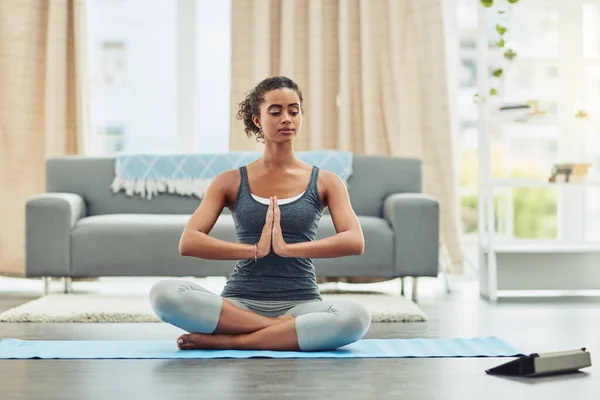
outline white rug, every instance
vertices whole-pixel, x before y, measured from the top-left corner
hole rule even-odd
[[[106,295],[98,294],[49,294],[0,314],[0,322],[40,322],[45,323],[62,322],[117,323],[150,322],[161,322],[154,313],[151,307],[147,296]],[[370,310],[373,322],[423,322],[427,320],[427,315],[412,301],[406,297],[383,294],[345,294],[323,294],[323,298],[328,300],[339,299],[349,299],[359,302],[364,305]]]

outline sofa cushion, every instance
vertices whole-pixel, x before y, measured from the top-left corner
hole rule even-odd
[[[180,256],[178,248],[180,238],[186,223],[189,219],[189,215],[166,214],[109,214],[84,218],[75,225],[72,237],[72,276],[228,276],[235,264],[235,260],[214,261]],[[333,259],[315,259],[317,274],[325,276],[390,276],[394,266],[393,233],[389,225],[385,220],[374,217],[359,217],[365,237],[365,251],[363,255]],[[228,241],[237,241],[232,216],[224,213],[218,219],[211,232],[211,236]],[[319,226],[318,239],[333,235],[335,230],[330,216],[324,215]]]
[[[394,270],[394,234],[386,220],[376,217],[358,216],[362,228],[365,241],[364,253],[360,256],[351,256],[339,258],[326,258],[314,259],[317,275],[330,276],[391,277]],[[335,235],[335,230],[331,215],[322,215],[316,240]]]
[[[62,192],[78,194],[85,199],[88,215],[122,214],[126,213],[145,214],[173,214],[190,215],[198,207],[200,200],[194,196],[184,196],[169,194],[162,194],[149,201],[139,196],[127,196],[124,192],[113,193],[110,187],[115,175],[115,156],[92,157],[80,156],[65,156],[47,159],[46,168],[46,191],[51,192]],[[347,183],[351,203],[356,214],[375,217],[383,217],[382,209],[385,198],[394,193],[421,193],[421,160],[411,158],[354,154],[353,159],[353,173]]]

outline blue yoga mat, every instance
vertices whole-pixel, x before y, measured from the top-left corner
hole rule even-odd
[[[259,357],[264,358],[399,358],[418,357],[422,358],[435,357],[499,357],[518,356],[523,354],[510,345],[495,337],[485,337],[483,338],[426,339],[364,339],[333,351],[313,352],[236,350],[179,350],[174,341],[26,341],[15,339],[5,339],[0,342],[0,359],[31,359],[35,358],[48,359],[180,359],[241,358]]]

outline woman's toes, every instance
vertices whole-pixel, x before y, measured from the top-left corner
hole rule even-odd
[[[180,350],[192,350],[196,348],[195,345],[196,344],[190,343],[181,343],[183,344],[179,344],[178,346]]]
[[[179,345],[184,344],[189,342],[189,335],[187,334],[182,334],[177,340],[177,344]]]
[[[207,342],[210,338],[210,335],[201,334],[197,333],[190,334],[185,334],[180,336],[177,341],[178,346],[181,350],[196,349],[202,349],[206,348]]]
[[[189,334],[185,334],[180,336],[177,340],[177,344],[179,349],[182,350],[187,350],[192,349],[197,345],[191,340],[191,336]]]

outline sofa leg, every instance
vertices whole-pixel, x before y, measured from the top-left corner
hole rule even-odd
[[[417,277],[413,277],[412,280],[412,300],[416,303],[418,298],[417,293],[417,288],[418,286]]]
[[[43,295],[45,296],[49,294],[50,288],[51,278],[46,276],[44,277],[42,277],[43,285]]]
[[[446,293],[450,294],[451,292],[450,284],[449,283],[447,271],[443,273],[445,281]]]
[[[400,295],[403,296],[405,295],[405,282],[403,277],[401,277],[400,280]]]
[[[72,293],[72,281],[70,277],[63,277],[64,288],[64,292],[65,294],[69,294]]]
[[[446,264],[440,257],[439,264],[440,268],[439,268],[443,275],[444,276],[446,293],[451,293],[451,290],[448,278],[448,271],[446,265]]]

